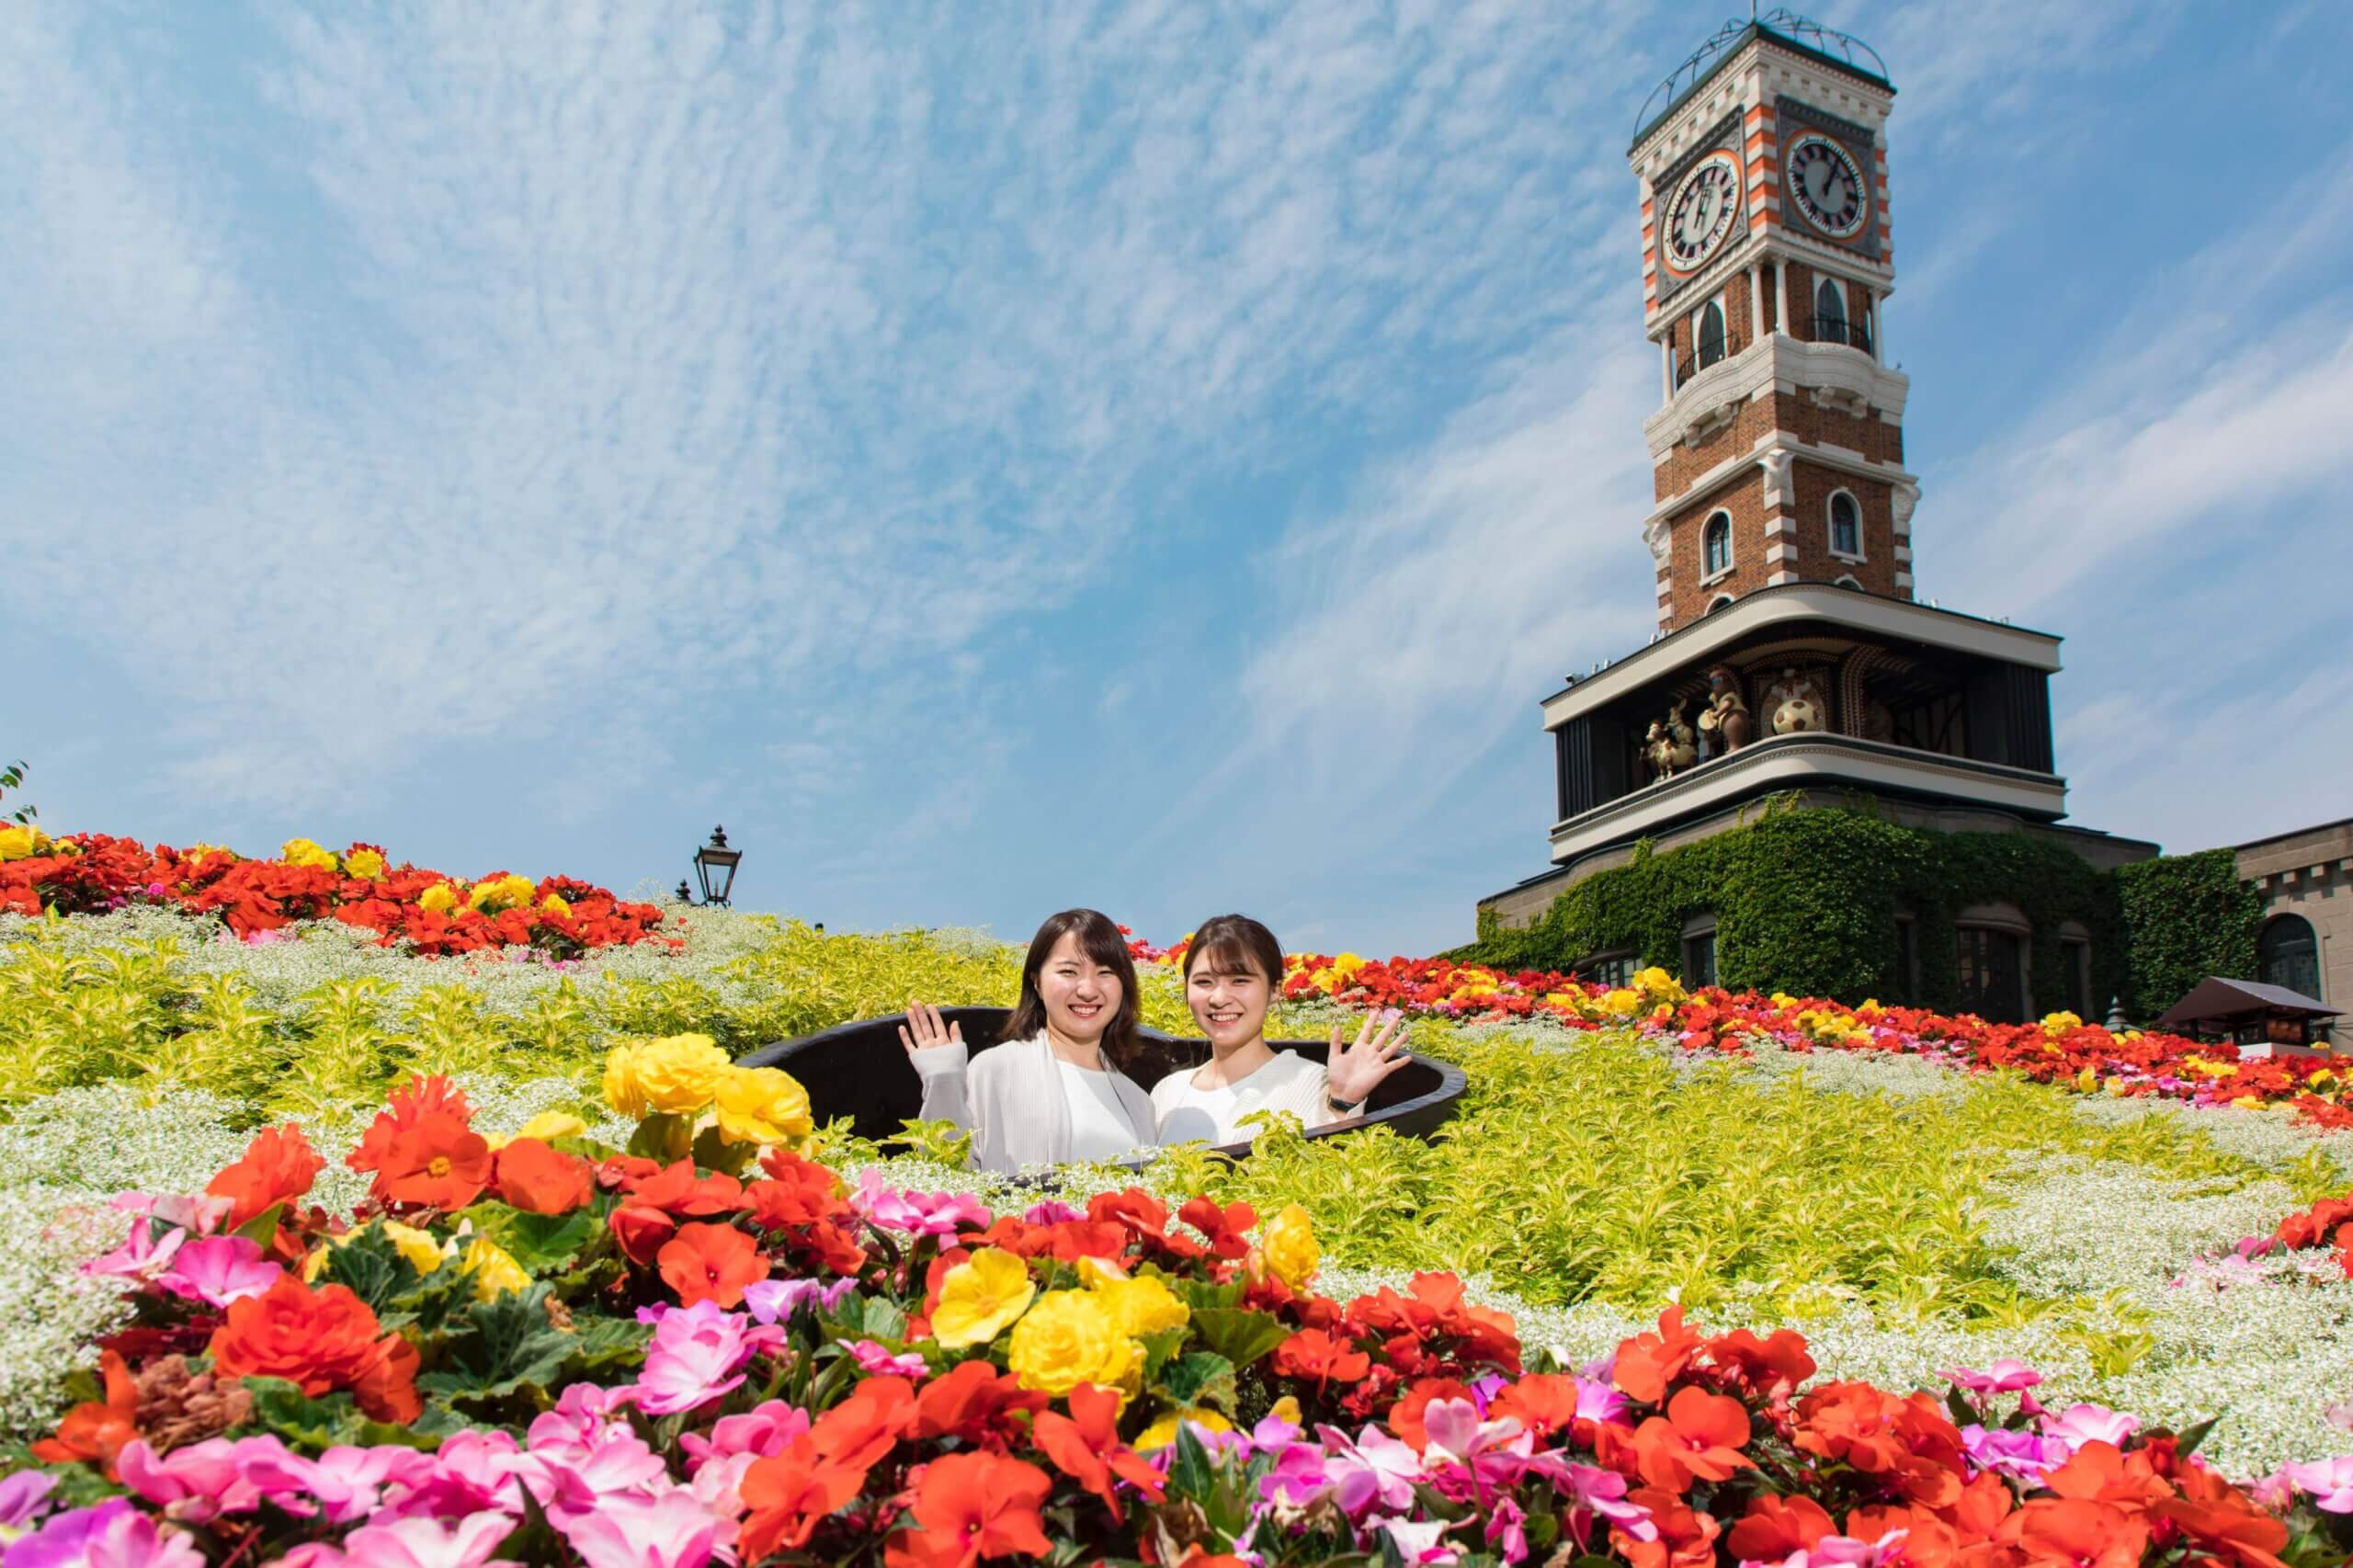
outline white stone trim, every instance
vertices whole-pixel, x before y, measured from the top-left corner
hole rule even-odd
[[[1824,537],[1829,554],[1836,560],[1850,562],[1865,562],[1868,559],[1863,510],[1859,498],[1850,490],[1843,486],[1834,489],[1825,499],[1824,518]],[[1840,495],[1846,496],[1854,509],[1856,549],[1852,551],[1842,551],[1836,544],[1835,504]]]
[[[1767,586],[1779,586],[1797,583],[1800,579],[1797,573],[1786,569],[1774,571],[1768,575]]]
[[[1796,560],[1799,555],[1799,550],[1795,545],[1785,542],[1776,542],[1770,545],[1767,552],[1768,562]]]
[[[1660,504],[1642,520],[1646,540],[1654,528],[1663,529],[1670,517],[1717,488],[1752,464],[1763,467],[1765,499],[1768,505],[1789,505],[1790,461],[1801,457],[1837,472],[1917,490],[1917,479],[1899,466],[1850,456],[1836,449],[1799,442],[1781,432],[1764,436],[1751,451],[1731,455],[1695,479],[1677,494]]]
[[[1665,458],[1701,418],[1727,406],[1733,410],[1779,389],[1791,392],[1802,386],[1845,397],[1877,412],[1883,423],[1900,424],[1908,393],[1908,376],[1842,345],[1803,343],[1781,330],[1695,374],[1671,394],[1667,403],[1644,422],[1644,437],[1655,460]]]

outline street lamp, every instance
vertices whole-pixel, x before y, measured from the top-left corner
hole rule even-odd
[[[729,894],[741,852],[729,847],[722,826],[714,829],[709,844],[698,849],[693,858],[705,905],[729,906]]]

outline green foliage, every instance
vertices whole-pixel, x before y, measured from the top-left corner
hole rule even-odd
[[[2234,851],[2225,847],[2125,866],[2117,873],[2123,921],[2130,935],[2131,1002],[2137,1016],[2153,1017],[2173,1005],[2199,982],[2211,975],[2252,978],[2256,972],[2257,932],[2262,922],[2263,903],[2259,891],[2239,880]]]
[[[1458,956],[1502,968],[1567,969],[1600,952],[1631,949],[1644,962],[1681,971],[1683,929],[1695,915],[1714,915],[1719,982],[1727,987],[1856,1001],[1875,997],[1950,1011],[1959,1005],[1954,929],[1959,914],[1974,903],[2005,903],[2016,906],[2034,928],[2031,971],[2036,1011],[2056,1011],[2066,1004],[2060,932],[2068,922],[2084,926],[2092,946],[2094,998],[2123,990],[2123,929],[2113,881],[2065,847],[2023,833],[1935,833],[1902,826],[1873,815],[1866,800],[1852,810],[1790,810],[1770,806],[1756,823],[1663,854],[1639,844],[1630,863],[1590,877],[1563,892],[1540,919],[1519,931],[1483,922],[1480,940]],[[1900,971],[1897,914],[1913,916],[1917,986]]]
[[[21,790],[27,766],[23,761],[19,760],[0,767],[0,796],[10,790]],[[30,824],[38,819],[38,810],[29,804],[22,804],[8,812],[6,819],[19,824]]]

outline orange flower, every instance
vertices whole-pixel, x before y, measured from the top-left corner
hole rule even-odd
[[[2150,1514],[2177,1522],[2188,1536],[2220,1560],[2246,1568],[2284,1568],[2278,1553],[2289,1544],[2290,1534],[2284,1522],[2256,1506],[2250,1498],[2211,1471],[2185,1465],[2178,1478],[2182,1496],[2154,1504]]]
[[[1894,1531],[1904,1531],[1900,1551],[1891,1561],[1907,1568],[1950,1568],[1963,1548],[1961,1530],[1915,1505],[1860,1507],[1848,1513],[1844,1534],[1858,1540],[1877,1542]]]
[[[690,1307],[706,1299],[730,1310],[742,1304],[745,1286],[767,1278],[772,1265],[745,1234],[730,1224],[699,1221],[682,1225],[656,1255],[663,1278],[677,1292],[682,1305]]]
[[[313,1151],[298,1126],[291,1122],[256,1133],[241,1158],[214,1176],[206,1187],[207,1195],[230,1199],[234,1205],[222,1228],[234,1231],[261,1215],[275,1204],[297,1200],[307,1193],[325,1161]]]
[[[1654,1540],[1638,1541],[1613,1526],[1610,1543],[1634,1568],[1714,1568],[1716,1558],[1714,1543],[1721,1528],[1711,1515],[1690,1508],[1672,1494],[1652,1488],[1636,1488],[1629,1493],[1626,1501],[1647,1510],[1657,1533]]]
[[[737,1178],[721,1172],[700,1176],[692,1158],[683,1158],[650,1176],[623,1182],[631,1202],[658,1209],[676,1218],[703,1218],[736,1210],[743,1204],[744,1189]]]
[[[913,1516],[918,1529],[895,1531],[885,1549],[887,1568],[967,1568],[983,1559],[1010,1555],[1044,1556],[1053,1546],[1042,1531],[1040,1509],[1052,1485],[1047,1474],[1029,1463],[983,1451],[951,1453],[928,1464],[916,1485]]]
[[[607,1222],[622,1252],[631,1262],[645,1266],[654,1262],[661,1250],[676,1233],[676,1222],[661,1209],[626,1202],[610,1213]]]
[[[1785,1498],[1767,1494],[1753,1498],[1745,1515],[1733,1526],[1725,1540],[1727,1547],[1737,1559],[1780,1561],[1800,1551],[1809,1551],[1826,1536],[1838,1533],[1829,1514],[1811,1499],[1796,1495]]]
[[[1119,1442],[1116,1426],[1120,1403],[1118,1393],[1082,1382],[1068,1394],[1069,1417],[1049,1411],[1037,1415],[1033,1424],[1036,1446],[1057,1468],[1108,1505],[1115,1523],[1122,1521],[1123,1509],[1113,1484],[1121,1478],[1137,1486],[1149,1501],[1159,1502],[1165,1483],[1159,1469]]]
[[[1713,1365],[1733,1371],[1744,1383],[1768,1398],[1796,1389],[1818,1369],[1801,1334],[1784,1328],[1761,1340],[1748,1329],[1739,1329],[1709,1341],[1706,1349]]]
[[[824,1517],[855,1498],[863,1485],[866,1472],[821,1459],[810,1435],[804,1433],[780,1455],[760,1459],[746,1470],[737,1492],[747,1510],[738,1544],[742,1560],[755,1562],[779,1551],[803,1548]]]
[[[1487,1409],[1490,1418],[1514,1418],[1539,1440],[1573,1430],[1579,1396],[1574,1378],[1548,1374],[1530,1374],[1498,1392]]]
[[[489,1180],[492,1163],[487,1141],[470,1131],[472,1107],[446,1078],[438,1076],[415,1078],[390,1096],[388,1110],[380,1112],[346,1164],[354,1170],[376,1172],[370,1193],[381,1202],[455,1210],[472,1202]]]
[[[54,1437],[31,1444],[32,1455],[43,1463],[59,1464],[97,1461],[109,1480],[115,1478],[114,1460],[123,1447],[138,1436],[135,1421],[139,1400],[137,1388],[122,1358],[111,1349],[101,1352],[100,1370],[107,1399],[79,1403],[63,1417]]]
[[[953,1369],[926,1384],[917,1397],[915,1437],[925,1439],[951,1437],[967,1445],[979,1445],[1002,1451],[1024,1430],[1014,1418],[1017,1414],[1035,1415],[1045,1410],[1050,1401],[1042,1392],[1024,1389],[1011,1373],[1001,1374],[988,1360],[977,1358],[961,1362]]]
[[[1902,1400],[1859,1381],[1822,1384],[1799,1402],[1792,1440],[1798,1449],[1827,1459],[1841,1460],[1866,1472],[1887,1475],[1907,1500],[1942,1510],[1961,1498],[1962,1449],[1959,1432],[1928,1395],[1917,1392]]]
[[[821,1415],[808,1433],[822,1458],[855,1471],[861,1476],[891,1450],[899,1439],[915,1432],[918,1421],[915,1388],[907,1379],[882,1375],[861,1381],[847,1399]]]
[[[380,1420],[414,1421],[422,1411],[413,1382],[418,1353],[399,1333],[379,1336],[381,1325],[371,1309],[345,1285],[330,1285],[315,1292],[292,1273],[283,1274],[266,1293],[233,1301],[209,1345],[216,1373],[228,1378],[273,1377],[296,1382],[305,1394],[315,1396],[338,1389],[353,1390],[364,1412]]]
[[[1739,1450],[1751,1436],[1747,1413],[1737,1400],[1686,1386],[1672,1396],[1664,1416],[1653,1416],[1642,1422],[1635,1432],[1635,1449],[1642,1479],[1653,1486],[1678,1494],[1688,1491],[1695,1478],[1714,1482],[1725,1481],[1739,1469],[1755,1467]]]
[[[1668,1385],[1686,1369],[1705,1341],[1697,1330],[1684,1327],[1680,1304],[1672,1306],[1660,1315],[1658,1332],[1635,1335],[1620,1344],[1612,1376],[1617,1387],[1631,1398],[1645,1403],[1663,1401]]]
[[[2146,1451],[2126,1455],[2109,1442],[2094,1440],[2084,1443],[2064,1464],[2050,1473],[2045,1484],[2047,1490],[2063,1498],[2106,1502],[2139,1513],[2174,1495],[2174,1488],[2157,1474],[2151,1456]]]
[[[559,1151],[537,1138],[517,1138],[499,1150],[494,1154],[493,1184],[500,1199],[519,1210],[547,1215],[561,1215],[587,1203],[593,1191],[594,1167],[586,1159]]]
[[[1447,1378],[1427,1378],[1415,1381],[1385,1418],[1392,1431],[1418,1454],[1425,1449],[1427,1441],[1424,1417],[1428,1404],[1438,1400],[1472,1398],[1469,1386],[1458,1380]]]
[[[2029,1502],[2006,1521],[2000,1540],[2014,1551],[2013,1560],[2022,1568],[2135,1568],[2142,1561],[2149,1539],[2145,1519],[2109,1504],[2086,1500],[2040,1498]]]
[[[1278,1346],[1273,1355],[1272,1369],[1277,1375],[1313,1381],[1321,1392],[1332,1381],[1349,1385],[1362,1381],[1370,1370],[1370,1357],[1344,1341],[1336,1342],[1324,1330],[1313,1329],[1297,1333]]]

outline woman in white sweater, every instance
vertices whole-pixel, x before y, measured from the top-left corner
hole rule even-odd
[[[1094,910],[1074,909],[1052,915],[1038,929],[1024,962],[1018,1000],[999,1044],[972,1060],[957,1025],[944,1025],[938,1008],[912,1003],[899,1034],[924,1085],[920,1118],[949,1120],[972,1132],[972,1158],[983,1169],[1008,1173],[1026,1165],[1119,1159],[1156,1143],[1154,1109],[1142,1087],[1121,1071],[1136,1052],[1140,1005],[1132,960],[1116,924]]]
[[[1209,1063],[1165,1076],[1151,1093],[1161,1143],[1205,1141],[1219,1145],[1250,1140],[1257,1129],[1242,1125],[1243,1118],[1260,1111],[1290,1112],[1311,1128],[1358,1114],[1377,1085],[1407,1061],[1403,1016],[1392,1009],[1369,1017],[1351,1047],[1343,1043],[1342,1027],[1333,1026],[1327,1065],[1290,1051],[1275,1051],[1264,1039],[1265,1019],[1285,970],[1280,946],[1267,926],[1246,916],[1227,914],[1202,923],[1188,948],[1183,965],[1188,1006],[1212,1049]]]

